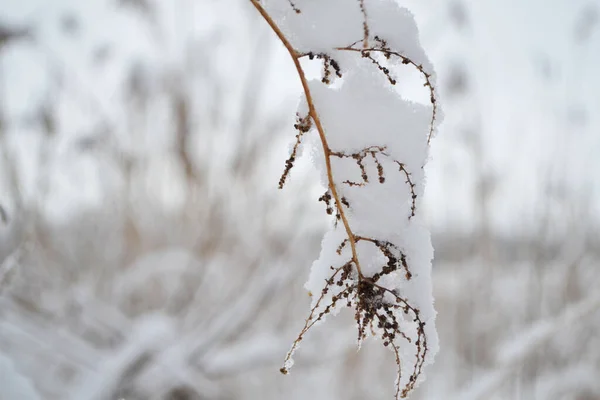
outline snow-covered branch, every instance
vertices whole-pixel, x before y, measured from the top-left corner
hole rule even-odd
[[[309,143],[326,192],[319,200],[325,202],[327,215],[334,215],[332,227],[323,240],[321,255],[314,263],[306,287],[313,299],[310,314],[287,356],[280,372],[287,374],[293,364],[292,356],[310,329],[344,307],[352,309],[357,323],[359,345],[369,336],[379,337],[385,346],[392,349],[398,368],[396,398],[406,398],[422,379],[424,366],[432,362],[438,347],[431,284],[431,265],[432,251],[429,234],[419,219],[419,206],[424,184],[423,167],[428,157],[428,145],[436,126],[439,112],[433,70],[419,43],[417,28],[411,13],[390,0],[271,1],[250,0],[288,51],[300,79],[304,95],[297,112],[296,140],[278,186],[283,187],[304,142]],[[393,89],[400,79],[399,71],[404,66],[416,68],[429,92],[430,105],[421,105],[408,101],[405,94]],[[303,58],[322,62],[321,79],[309,80],[301,62]]]

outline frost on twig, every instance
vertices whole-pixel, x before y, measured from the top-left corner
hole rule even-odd
[[[351,309],[356,320],[358,345],[370,336],[376,337],[393,352],[397,368],[396,398],[405,398],[422,381],[424,367],[432,362],[438,348],[431,284],[431,261],[433,253],[429,235],[420,219],[419,207],[424,181],[423,168],[428,156],[428,145],[439,119],[439,115],[433,70],[419,43],[417,29],[412,14],[391,0],[264,0],[250,0],[289,52],[305,91],[295,119],[296,140],[278,185],[283,187],[298,155],[301,142],[309,145],[326,190],[319,200],[324,203],[326,213],[334,217],[332,226],[323,239],[320,257],[313,264],[306,287],[312,297],[312,307],[305,324],[285,359],[281,372],[287,374],[293,364],[292,356],[311,328],[343,308]],[[404,78],[402,73],[406,67],[416,69],[429,95],[429,105],[409,102],[396,86]],[[302,58],[322,63],[321,79],[308,80],[302,67]]]

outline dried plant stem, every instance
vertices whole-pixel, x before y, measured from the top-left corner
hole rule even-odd
[[[317,113],[304,71],[300,63],[300,59],[304,54],[297,52],[278,26],[260,3],[258,0],[250,0],[259,13],[268,24],[285,47],[291,56],[300,79],[308,106],[309,114],[313,120],[317,129],[321,142],[324,153],[329,189],[334,200],[348,237],[352,253],[352,260],[357,270],[360,280],[365,277],[362,273],[357,254],[355,236],[350,226],[344,211],[341,200],[334,182],[331,164],[332,151],[329,147],[323,126]]]

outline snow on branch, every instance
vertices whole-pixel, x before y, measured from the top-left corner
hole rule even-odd
[[[370,336],[378,338],[393,352],[397,366],[396,399],[405,398],[422,381],[425,366],[433,362],[438,346],[431,282],[431,261],[433,254],[429,233],[420,219],[419,206],[424,187],[424,165],[428,157],[428,146],[438,123],[439,115],[433,70],[419,42],[417,28],[411,13],[391,0],[250,0],[289,52],[301,82],[304,94],[299,106],[295,125],[296,139],[278,186],[283,188],[303,145],[309,145],[314,163],[319,170],[326,191],[318,200],[325,203],[327,214],[334,216],[332,226],[323,239],[320,257],[313,264],[306,287],[312,297],[312,307],[305,324],[285,359],[281,372],[287,374],[293,364],[292,356],[310,329],[344,307],[354,310],[359,345]],[[412,103],[394,87],[402,77],[402,67],[412,67],[420,74],[423,85],[429,93],[430,105]],[[323,65],[320,79],[308,80],[302,65],[302,59],[318,61]]]

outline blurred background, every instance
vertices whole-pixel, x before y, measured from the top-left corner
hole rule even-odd
[[[247,0],[0,0],[0,400],[58,399],[81,400],[392,399],[395,368],[392,354],[371,340],[357,354],[352,316],[344,313],[311,333],[298,353],[293,373],[285,378],[277,370],[309,311],[309,298],[302,287],[329,220],[317,202],[321,189],[307,159],[297,164],[284,191],[276,188],[294,133],[292,127],[300,86],[288,56]],[[600,77],[600,0],[402,0],[415,13],[425,48],[436,67],[445,120],[433,144],[423,211],[432,232],[435,251],[433,273],[441,350],[413,399],[521,399],[600,400]]]

